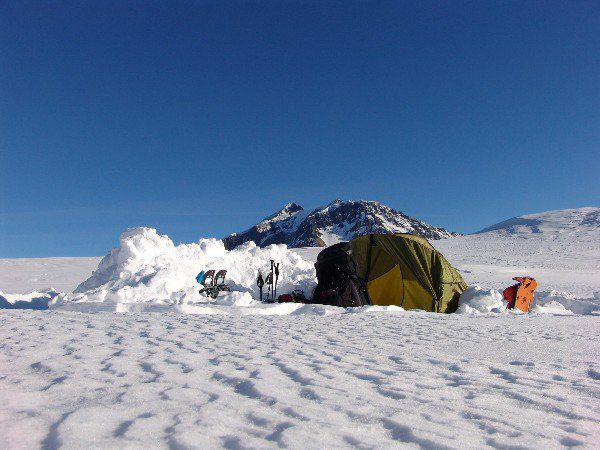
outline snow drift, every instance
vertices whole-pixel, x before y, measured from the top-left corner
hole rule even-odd
[[[216,304],[233,304],[239,306],[249,306],[257,301],[259,294],[255,281],[260,269],[265,275],[272,259],[280,263],[280,272],[278,292],[288,292],[294,289],[302,289],[309,293],[315,285],[313,263],[304,259],[284,245],[273,245],[261,249],[251,242],[230,251],[226,250],[222,241],[215,239],[201,239],[198,243],[174,245],[168,237],[157,233],[153,228],[132,228],[124,231],[120,237],[120,245],[104,257],[90,278],[79,285],[72,294],[60,294],[52,303],[51,308],[64,307],[79,303],[102,303],[111,305],[99,309],[108,310],[119,310],[114,305],[140,303],[182,305],[198,303],[208,303],[213,300],[198,293],[199,286],[194,277],[202,270],[227,269],[227,282],[235,292],[219,296]]]
[[[0,291],[0,309],[28,309],[43,310],[48,309],[48,305],[59,293],[53,289],[45,289],[40,292],[33,290],[27,294],[13,294],[5,293]]]
[[[560,315],[571,315],[575,314],[586,315],[600,313],[600,292],[595,293],[594,298],[585,299],[581,298],[577,298],[567,293],[554,291],[546,292],[535,292],[531,313],[536,313]],[[520,310],[516,309],[512,310],[507,310],[507,304],[502,295],[498,290],[490,289],[485,289],[476,285],[472,285],[461,295],[459,308],[456,313],[461,314],[496,313],[504,313],[523,314]]]

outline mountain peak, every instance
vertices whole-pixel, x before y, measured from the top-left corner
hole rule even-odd
[[[289,202],[291,203],[286,204],[284,208],[282,209],[290,212],[294,212],[298,211],[303,210],[303,207],[293,202]]]
[[[459,235],[441,228],[435,227],[413,218],[375,201],[346,201],[337,199],[327,205],[308,212],[296,203],[289,203],[283,208],[243,233],[236,233],[224,238],[226,248],[231,249],[251,240],[261,247],[282,243],[292,247],[327,246],[337,242],[350,240],[357,236],[372,233],[411,233],[430,239],[442,239]]]
[[[299,205],[295,203],[291,202],[286,204],[282,209],[263,220],[263,222],[267,220],[283,220],[297,212],[301,211],[304,209]]]

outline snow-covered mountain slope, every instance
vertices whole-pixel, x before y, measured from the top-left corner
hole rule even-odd
[[[600,208],[581,208],[556,211],[527,215],[505,221],[487,228],[476,234],[435,242],[434,244],[461,273],[468,283],[475,283],[484,287],[498,289],[499,281],[504,278],[507,283],[514,275],[530,275],[536,278],[540,283],[538,290],[559,290],[582,296],[591,296],[600,290]]]
[[[591,239],[600,237],[600,208],[596,207],[584,207],[584,208],[557,210],[525,215],[506,220],[481,230],[476,234],[494,231],[504,235],[527,237],[534,235],[549,235],[557,237],[563,237],[579,239],[582,238]]]
[[[245,232],[232,234],[224,239],[226,248],[231,249],[251,240],[261,247],[273,244],[285,244],[289,247],[318,247],[327,246],[337,242],[350,240],[357,236],[369,233],[409,233],[419,235],[431,240],[443,239],[459,235],[410,217],[400,212],[374,201],[346,201],[336,200],[327,206],[308,212],[295,203],[289,203],[280,211],[268,217]]]

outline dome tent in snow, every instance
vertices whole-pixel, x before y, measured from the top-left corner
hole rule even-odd
[[[366,281],[369,295],[373,305],[397,305],[407,309],[421,309],[427,311],[451,313],[457,310],[459,296],[467,287],[462,277],[441,254],[424,238],[408,234],[372,234],[358,237],[350,241],[353,256],[356,260],[359,277]]]

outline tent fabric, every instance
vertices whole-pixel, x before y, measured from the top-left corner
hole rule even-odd
[[[404,300],[404,290],[402,272],[399,265],[396,264],[393,268],[383,275],[374,279],[366,284],[372,304],[377,305],[384,305],[391,301],[395,304],[402,304]]]
[[[365,278],[368,272],[367,285],[373,304],[386,305],[398,305],[408,309],[423,309],[427,311],[446,312],[453,312],[458,305],[458,297],[467,287],[461,276],[439,252],[424,238],[408,234],[375,234],[357,237],[350,242],[353,256],[357,263],[359,276]],[[371,257],[368,262],[369,252]]]

